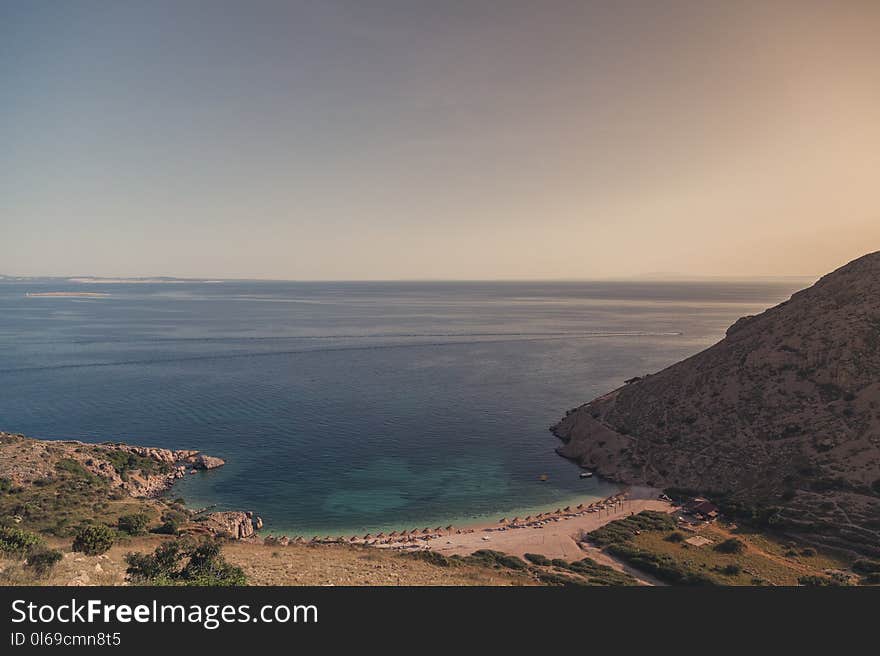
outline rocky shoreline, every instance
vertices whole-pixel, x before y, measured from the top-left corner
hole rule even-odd
[[[23,435],[0,432],[0,444],[18,443],[22,448],[18,449],[15,457],[0,458],[0,475],[17,485],[27,485],[51,476],[58,461],[62,459],[75,461],[90,473],[106,480],[113,486],[136,498],[154,498],[166,491],[189,471],[216,469],[226,464],[223,459],[204,454],[197,450],[175,450],[153,447],[134,446],[123,443],[106,442],[97,444],[88,443],[77,440],[40,440],[29,438]],[[144,460],[156,465],[145,465]]]
[[[57,476],[58,470],[77,471],[86,476],[94,476],[106,481],[111,492],[120,492],[135,499],[158,499],[183,477],[225,466],[225,460],[194,450],[179,450],[131,445],[119,442],[89,443],[77,440],[43,440],[30,438],[20,434],[0,432],[0,477],[8,487],[25,487],[41,485]],[[207,512],[192,512],[193,524],[186,532],[245,540],[252,539],[263,525],[262,519],[251,512],[238,511]]]

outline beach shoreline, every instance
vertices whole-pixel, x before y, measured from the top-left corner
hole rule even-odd
[[[376,533],[368,533],[362,536],[314,538],[267,535],[263,540],[265,544],[334,544],[345,543],[403,552],[431,551],[444,555],[466,556],[481,549],[488,549],[523,558],[526,554],[539,554],[548,558],[559,558],[571,561],[589,557],[597,562],[634,575],[644,584],[656,583],[583,540],[586,534],[612,521],[647,510],[671,513],[676,507],[670,502],[659,498],[661,490],[648,487],[630,487],[603,499],[589,501],[532,516],[507,518],[494,522],[480,522],[462,525]]]

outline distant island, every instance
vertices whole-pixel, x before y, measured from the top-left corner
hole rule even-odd
[[[91,292],[71,292],[27,292],[24,296],[31,297],[59,297],[82,298],[101,298],[111,296],[107,293]]]
[[[71,277],[61,276],[20,276],[0,275],[0,282],[62,282],[80,284],[180,284],[189,283],[214,284],[226,282],[224,280],[214,279],[200,279],[180,278],[164,276],[144,277],[116,277],[82,276]]]
[[[68,282],[83,284],[174,284],[197,283],[201,284],[214,283],[222,283],[222,280],[189,279],[166,277],[136,278],[113,278],[91,277],[76,277],[67,279]]]

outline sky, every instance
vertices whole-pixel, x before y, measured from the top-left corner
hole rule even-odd
[[[303,279],[503,279],[680,276],[819,275],[880,246],[880,2],[873,0],[676,1],[467,1],[171,2],[0,0],[0,272],[9,275],[72,275]]]

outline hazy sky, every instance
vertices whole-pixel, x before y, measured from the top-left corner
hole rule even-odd
[[[0,273],[27,275],[159,275],[306,279],[616,277],[666,272],[690,275],[820,274],[880,245],[880,3],[875,0],[655,1],[540,1],[165,2],[4,0],[0,6]]]

